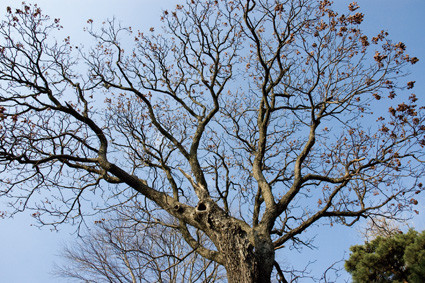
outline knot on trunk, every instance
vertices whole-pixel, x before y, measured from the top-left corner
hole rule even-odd
[[[211,201],[207,200],[201,200],[197,205],[193,214],[194,220],[202,224],[207,228],[210,229],[212,228],[217,231],[221,231],[226,222],[228,218],[224,211]]]
[[[200,222],[208,223],[208,216],[210,209],[210,204],[204,201],[200,201],[197,205],[195,209],[194,216],[195,221]]]
[[[177,204],[174,206],[174,210],[179,213],[182,213],[184,211],[183,207],[179,204]]]
[[[196,208],[196,213],[205,213],[207,211],[208,205],[205,203],[201,201],[202,202],[199,202]]]

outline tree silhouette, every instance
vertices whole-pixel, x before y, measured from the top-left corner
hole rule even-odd
[[[97,43],[91,48],[76,47],[68,37],[63,41],[54,41],[54,31],[61,28],[60,21],[43,15],[38,6],[23,5],[22,9],[8,9],[6,18],[0,25],[0,160],[2,175],[2,195],[10,197],[16,210],[34,209],[34,216],[43,223],[57,223],[81,220],[85,213],[92,213],[89,201],[96,201],[96,208],[106,209],[123,206],[130,200],[139,202],[154,222],[161,210],[177,220],[179,232],[192,249],[201,256],[226,267],[228,282],[269,282],[275,261],[275,251],[290,243],[302,244],[301,233],[322,219],[350,226],[363,217],[381,216],[392,218],[416,205],[415,193],[424,190],[418,179],[423,175],[424,117],[414,94],[405,94],[415,83],[404,81],[405,67],[418,61],[416,57],[409,56],[403,43],[389,41],[387,31],[372,37],[365,36],[359,27],[364,17],[356,3],[352,3],[345,14],[334,12],[330,1],[296,0],[242,0],[228,1],[192,0],[163,14],[164,31],[158,34],[153,27],[147,33],[122,27],[110,19],[97,29],[89,19],[87,30]],[[214,244],[211,248],[197,241],[194,231],[202,234]]]

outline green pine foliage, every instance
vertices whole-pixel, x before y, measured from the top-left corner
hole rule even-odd
[[[351,274],[355,283],[373,282],[418,283],[425,282],[425,231],[420,233],[412,229],[405,233],[394,234],[392,237],[378,237],[371,242],[367,242],[363,245],[355,245],[350,248],[351,252],[350,258],[346,261],[345,266],[346,270]]]
[[[425,282],[425,231],[418,235],[414,242],[410,245],[406,247],[406,252],[405,250],[404,258],[406,265],[410,270],[409,282]]]

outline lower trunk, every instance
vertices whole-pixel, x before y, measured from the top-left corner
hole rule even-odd
[[[269,283],[271,279],[271,275],[274,261],[274,250],[270,238],[265,235],[255,235],[256,233],[252,232],[253,235],[249,235],[244,231],[237,227],[233,227],[233,229],[224,234],[220,244],[220,249],[225,256],[225,266],[229,283],[244,282]]]
[[[229,283],[242,283],[240,282],[247,283],[271,283],[271,274],[273,266],[270,266],[268,262],[260,261],[257,260],[253,261],[240,261],[238,265],[232,262],[229,262],[226,267],[227,274],[227,278]]]
[[[251,228],[244,223],[229,216],[225,213],[215,204],[211,202],[200,202],[197,207],[194,217],[203,226],[203,229],[214,243],[222,257],[222,261],[226,270],[229,283],[267,283],[271,282],[271,277],[274,261],[274,248],[270,236],[264,227]]]

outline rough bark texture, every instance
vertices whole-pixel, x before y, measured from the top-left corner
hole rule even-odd
[[[237,229],[236,229],[224,235],[222,245],[221,247],[224,254],[226,263],[225,265],[229,283],[238,282],[270,282],[271,273],[273,268],[274,252],[271,246],[271,241],[266,239],[260,239],[255,247],[250,243],[245,232]]]
[[[264,229],[259,229],[251,228],[241,221],[229,216],[219,207],[215,203],[209,202],[199,202],[194,217],[196,221],[205,226],[207,232],[214,243],[222,256],[222,263],[226,269],[229,283],[234,282],[270,282],[271,273],[273,268],[274,258],[274,250],[270,235],[265,234]]]

